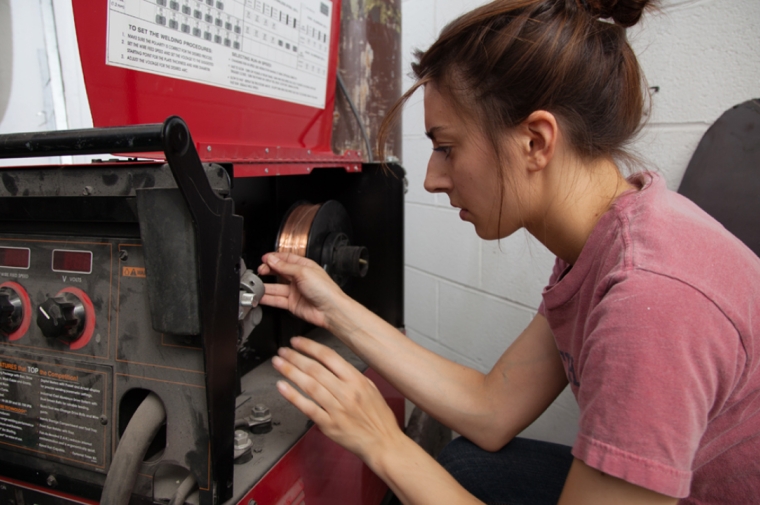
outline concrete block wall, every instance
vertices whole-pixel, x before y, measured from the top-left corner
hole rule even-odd
[[[448,358],[486,372],[534,316],[554,260],[550,253],[523,230],[499,243],[479,240],[470,224],[460,221],[456,210],[451,209],[447,196],[426,194],[422,185],[432,144],[425,136],[421,91],[411,99],[403,115],[404,141],[404,165],[408,173],[409,190],[406,196],[406,251],[405,308],[407,332],[411,339]],[[644,160],[644,168],[661,171],[671,189],[677,189],[691,156],[704,132],[727,108],[760,95],[760,3],[756,0],[664,0],[658,13],[648,15],[641,23],[628,32],[650,86],[660,88],[652,95],[653,109],[647,125],[631,149]],[[403,72],[409,74],[414,49],[427,49],[447,22],[485,2],[453,0],[402,0]],[[578,409],[569,389],[522,435],[571,445],[576,435]],[[405,88],[414,82],[406,76]]]

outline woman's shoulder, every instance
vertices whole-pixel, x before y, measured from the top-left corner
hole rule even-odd
[[[667,189],[661,177],[649,176],[653,180],[639,192],[634,200],[618,209],[621,239],[629,260],[627,271],[617,279],[635,278],[658,279],[658,290],[664,285],[678,285],[680,289],[693,290],[712,302],[733,324],[744,338],[753,335],[760,340],[760,327],[756,321],[760,320],[760,259],[745,245],[693,202],[673,191]],[[637,284],[646,287],[646,282]]]
[[[629,250],[631,267],[663,274],[699,285],[717,283],[717,287],[723,287],[730,279],[753,279],[760,284],[760,259],[744,244],[717,221],[687,198],[667,188],[663,178],[655,174],[646,173],[639,176],[649,180],[640,190],[616,208],[622,241]]]

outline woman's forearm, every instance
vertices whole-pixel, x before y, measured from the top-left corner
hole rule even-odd
[[[443,503],[461,505],[482,504],[482,502],[467,492],[454,478],[417,444],[407,437],[401,434],[365,458],[365,461],[372,470],[387,483],[397,497],[406,505],[438,505]]]
[[[418,345],[395,328],[350,298],[343,296],[327,319],[327,328],[345,343],[369,365],[379,373],[412,402],[441,422],[486,449],[495,450],[501,447],[539,415],[561,391],[565,383],[564,373],[550,333],[549,349],[537,352],[534,343],[510,348],[492,371],[487,375],[444,358]],[[524,342],[532,334],[535,343],[536,333],[533,322],[522,338]],[[535,380],[534,374],[543,374],[547,367],[553,371],[554,381],[551,373],[540,381]]]

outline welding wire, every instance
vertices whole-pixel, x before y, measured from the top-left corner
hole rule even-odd
[[[308,236],[316,214],[321,205],[303,204],[293,209],[286,219],[278,238],[277,252],[292,253],[305,257],[308,243]]]
[[[197,480],[192,472],[188,474],[188,475],[178,487],[174,495],[169,504],[170,505],[183,505],[196,486]]]

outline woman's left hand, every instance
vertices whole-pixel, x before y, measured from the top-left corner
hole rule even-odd
[[[358,456],[367,463],[380,451],[391,446],[394,440],[404,436],[392,412],[374,383],[331,349],[307,338],[296,337],[291,340],[292,348],[281,348],[272,360],[274,368],[310,396],[310,400],[285,381],[278,381],[277,386],[281,394],[314,422],[326,436]]]

